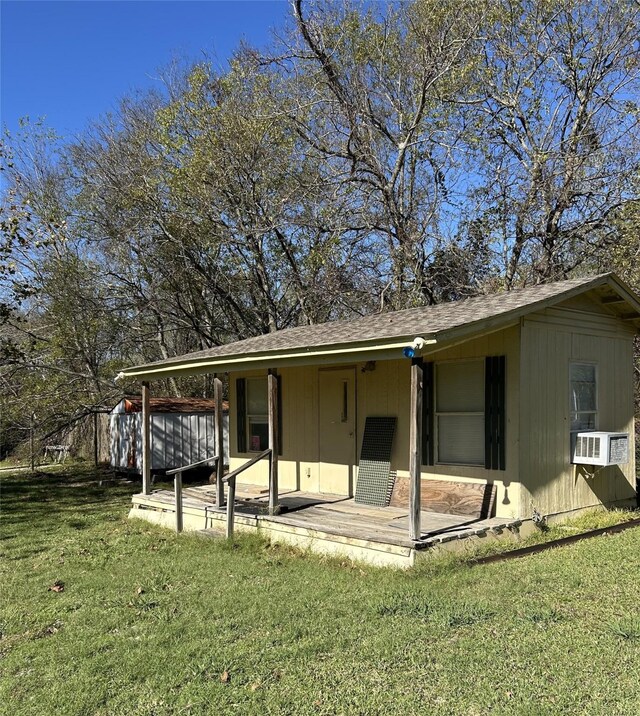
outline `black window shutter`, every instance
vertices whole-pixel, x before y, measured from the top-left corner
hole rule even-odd
[[[434,465],[434,367],[434,362],[423,362],[423,389],[422,412],[422,464],[429,466]]]
[[[237,434],[237,449],[239,453],[243,453],[247,452],[246,437],[246,381],[243,377],[236,379],[236,396],[237,418],[236,424]]]
[[[282,400],[282,380],[281,375],[277,374],[277,391],[278,431],[278,455],[282,455],[283,451],[283,423]]]
[[[492,356],[486,358],[485,365],[485,469],[506,470],[505,437],[505,399],[506,361],[505,356]]]

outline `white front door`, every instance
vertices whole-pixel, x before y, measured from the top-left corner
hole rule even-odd
[[[333,370],[319,370],[319,492],[326,493],[353,495],[355,470],[356,450],[356,383],[355,368]]]

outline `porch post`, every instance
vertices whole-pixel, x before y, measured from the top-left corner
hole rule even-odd
[[[142,492],[146,495],[150,494],[151,488],[151,442],[150,419],[150,398],[149,383],[143,380],[142,385],[142,488]]]
[[[269,514],[272,515],[276,514],[278,510],[278,446],[279,442],[278,429],[278,386],[277,373],[275,369],[269,369],[267,381],[268,385],[268,409],[269,431],[269,447],[271,451],[269,485]]]
[[[215,374],[214,379],[215,422],[215,452],[218,457],[216,465],[216,505],[220,510],[224,504],[224,486],[223,482],[224,464],[224,437],[223,414],[223,388],[221,379]]]
[[[421,539],[421,521],[420,517],[421,497],[422,434],[423,362],[421,358],[413,358],[411,366],[410,424],[410,460],[409,464],[410,478],[410,504],[409,521],[410,539],[415,540]]]
[[[175,514],[175,531],[178,533],[183,531],[183,513],[182,490],[182,471],[175,472],[174,481],[174,492]]]

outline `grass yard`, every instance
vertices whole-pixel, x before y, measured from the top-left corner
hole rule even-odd
[[[0,710],[3,714],[101,715],[352,714],[371,715],[592,714],[633,716],[640,713],[640,528],[518,560],[472,568],[451,560],[440,560],[408,574],[345,564],[274,547],[255,539],[238,539],[235,544],[172,533],[126,517],[134,485],[99,486],[100,474],[74,466],[48,473],[2,475]],[[49,588],[64,583],[62,592]]]

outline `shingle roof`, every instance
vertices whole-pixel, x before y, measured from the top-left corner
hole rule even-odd
[[[189,354],[126,370],[124,374],[139,373],[146,368],[210,361],[215,363],[221,359],[287,351],[301,351],[368,342],[419,337],[439,339],[443,334],[464,326],[472,330],[476,323],[479,331],[487,319],[504,319],[505,323],[517,316],[533,311],[542,304],[556,303],[571,294],[580,293],[608,283],[612,274],[601,275],[562,281],[490,295],[485,295],[453,302],[365,316],[360,318],[286,329]]]

